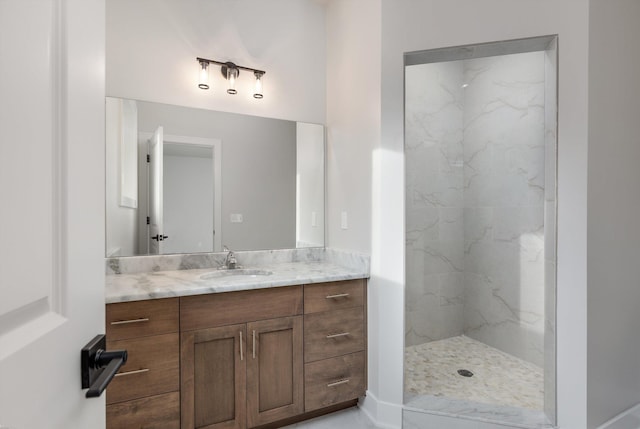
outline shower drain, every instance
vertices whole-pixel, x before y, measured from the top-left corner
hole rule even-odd
[[[464,377],[472,377],[474,374],[470,371],[466,369],[461,369],[457,371],[459,375],[460,375]]]

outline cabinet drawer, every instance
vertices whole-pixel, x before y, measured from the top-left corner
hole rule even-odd
[[[342,281],[312,285],[305,285],[304,290],[304,310],[305,314],[328,311],[339,309],[363,306],[364,300],[364,279],[355,280]]]
[[[116,375],[107,389],[107,404],[130,400],[152,395],[179,390],[179,333],[156,336],[107,342],[107,350],[127,349],[128,353],[128,358],[127,362]]]
[[[109,304],[106,305],[106,331],[107,339],[111,341],[140,337],[178,332],[180,327],[178,327],[179,319],[178,313],[179,309],[179,302],[176,298],[150,300]]]
[[[292,316],[302,314],[303,298],[302,286],[291,286],[233,292],[218,293],[203,295],[182,297],[180,301],[180,331],[188,331],[275,318]]]
[[[107,429],[180,429],[180,402],[179,391],[166,394],[158,395],[106,406],[106,425]]]
[[[310,363],[305,365],[305,408],[306,412],[354,399],[364,395],[366,387],[365,378],[365,352],[356,353]]]
[[[364,350],[364,307],[357,307],[348,309],[305,315],[304,320],[304,353],[305,363]]]

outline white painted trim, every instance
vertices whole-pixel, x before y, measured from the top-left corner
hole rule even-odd
[[[612,419],[606,422],[602,425],[596,429],[633,429],[640,428],[640,402],[638,404],[621,413]]]
[[[181,144],[188,144],[212,147],[213,151],[214,185],[214,229],[215,231],[213,247],[213,252],[218,252],[222,251],[222,212],[221,208],[222,204],[222,141],[218,139],[185,136],[169,135],[165,134],[163,138],[164,143]],[[148,140],[154,134],[147,132],[139,132],[139,140]]]
[[[360,408],[365,414],[377,427],[387,429],[401,429],[402,425],[402,410],[403,408],[401,404],[394,404],[382,401],[379,400],[372,392],[368,390],[365,397],[360,399],[359,404]]]

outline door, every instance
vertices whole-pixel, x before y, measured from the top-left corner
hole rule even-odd
[[[244,429],[246,420],[245,412],[246,406],[246,348],[245,344],[246,324],[240,324],[185,332],[181,334],[181,429]]]
[[[303,316],[295,316],[248,323],[247,328],[248,355],[247,360],[247,413],[248,427],[253,427],[280,420],[303,413],[304,409],[303,392]]]
[[[105,428],[105,398],[86,399],[81,386],[80,349],[97,334],[104,332],[104,102],[105,15],[103,0],[1,0],[0,5],[0,173],[0,382],[0,427],[31,429]]]
[[[149,223],[149,254],[163,254],[163,240],[167,237],[163,235],[163,159],[164,153],[163,144],[163,127],[159,126],[155,131],[149,142]]]

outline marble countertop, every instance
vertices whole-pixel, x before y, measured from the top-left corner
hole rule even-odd
[[[126,274],[111,274],[106,276],[106,303],[112,303],[225,292],[266,288],[364,278],[370,277],[367,269],[349,268],[326,261],[306,261],[302,262],[276,263],[267,265],[245,266],[240,267],[246,270],[254,269],[269,272],[269,275],[223,275],[218,268],[209,268],[150,272]],[[209,273],[221,277],[206,278]]]

